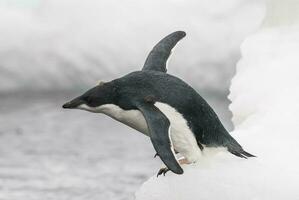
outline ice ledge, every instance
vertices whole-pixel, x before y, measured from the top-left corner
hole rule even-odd
[[[209,163],[205,162],[200,164],[194,165],[184,166],[185,173],[182,175],[176,175],[170,172],[164,177],[153,177],[143,184],[139,191],[136,192],[136,199],[139,200],[188,200],[199,199],[203,200],[208,199],[244,199],[244,195],[250,199],[254,199],[257,195],[251,193],[252,189],[247,188],[255,188],[254,184],[248,184],[247,177],[243,174],[251,174],[246,165],[245,160],[230,158],[231,159],[222,157],[222,161],[218,162],[214,160]],[[229,165],[231,167],[223,167],[227,161],[230,160]],[[252,160],[248,162],[258,164],[258,160]]]
[[[298,136],[299,126],[298,120],[299,106],[299,67],[299,59],[298,55],[299,49],[299,29],[283,27],[279,29],[266,29],[248,38],[242,45],[242,60],[238,63],[236,76],[232,82],[230,98],[232,102],[230,108],[233,113],[233,119],[236,129],[232,134],[248,152],[255,154],[259,157],[246,160],[233,157],[224,154],[213,157],[207,162],[183,167],[185,172],[183,175],[176,175],[170,172],[164,177],[153,177],[146,181],[136,193],[136,200],[192,200],[196,199],[205,200],[217,199],[230,200],[279,200],[283,199],[294,200],[298,199],[299,161]]]
[[[216,199],[229,200],[279,200],[283,199],[294,200],[298,199],[299,193],[298,187],[299,173],[299,151],[298,147],[299,131],[298,115],[299,111],[299,55],[299,27],[293,24],[291,28],[289,23],[280,24],[271,23],[272,27],[266,26],[254,35],[249,37],[241,46],[242,58],[238,64],[236,75],[232,82],[230,98],[232,102],[230,108],[233,113],[233,119],[236,129],[232,134],[248,152],[255,154],[259,157],[247,160],[231,157],[225,154],[217,155],[207,162],[202,162],[196,165],[183,166],[185,173],[179,176],[170,172],[164,177],[153,177],[146,181],[136,193],[136,200],[212,200]],[[283,1],[276,0],[272,2],[283,4]]]

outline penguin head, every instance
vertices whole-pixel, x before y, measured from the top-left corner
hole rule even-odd
[[[62,107],[66,109],[79,109],[86,110],[92,112],[101,112],[100,106],[107,104],[113,104],[116,98],[116,88],[112,82],[105,83],[101,81],[98,85],[92,88],[83,94],[64,104]]]

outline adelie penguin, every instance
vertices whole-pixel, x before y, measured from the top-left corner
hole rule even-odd
[[[63,108],[74,109],[80,109],[93,112],[106,114],[114,119],[131,127],[150,137],[151,141],[156,152],[167,167],[160,169],[157,175],[164,174],[169,170],[177,174],[183,174],[182,164],[188,164],[200,161],[203,149],[211,147],[223,147],[229,152],[241,158],[254,157],[253,155],[245,151],[241,146],[226,130],[213,110],[205,100],[190,86],[182,80],[172,75],[166,73],[167,71],[166,65],[172,49],[178,41],[185,37],[185,32],[181,31],[177,31],[167,36],[156,45],[149,54],[141,71],[135,71],[117,79],[107,82],[101,82],[97,85],[82,95],[63,105]],[[176,153],[180,153],[181,159],[176,159]]]

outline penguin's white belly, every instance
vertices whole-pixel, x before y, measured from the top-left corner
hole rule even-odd
[[[177,113],[176,109],[164,103],[157,102],[156,101],[155,106],[159,108],[164,115],[169,119],[170,123],[170,135],[171,139],[174,149],[180,153],[183,156],[190,162],[195,162],[199,160],[201,156],[201,150],[198,145],[194,135],[187,124],[187,122],[183,116],[178,112]]]
[[[187,122],[182,115],[178,112],[172,107],[164,103],[156,102],[155,105],[170,121],[170,136],[173,148],[183,156],[190,162],[196,162],[201,156],[201,151],[198,145],[194,135],[187,124]],[[116,105],[111,104],[108,104],[97,107],[93,112],[100,112],[105,114],[147,135],[148,135],[148,129],[145,118],[142,113],[138,110],[124,110]]]

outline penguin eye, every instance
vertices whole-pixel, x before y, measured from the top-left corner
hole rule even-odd
[[[99,103],[98,99],[95,97],[91,96],[86,99],[86,104],[90,107],[96,107]]]

